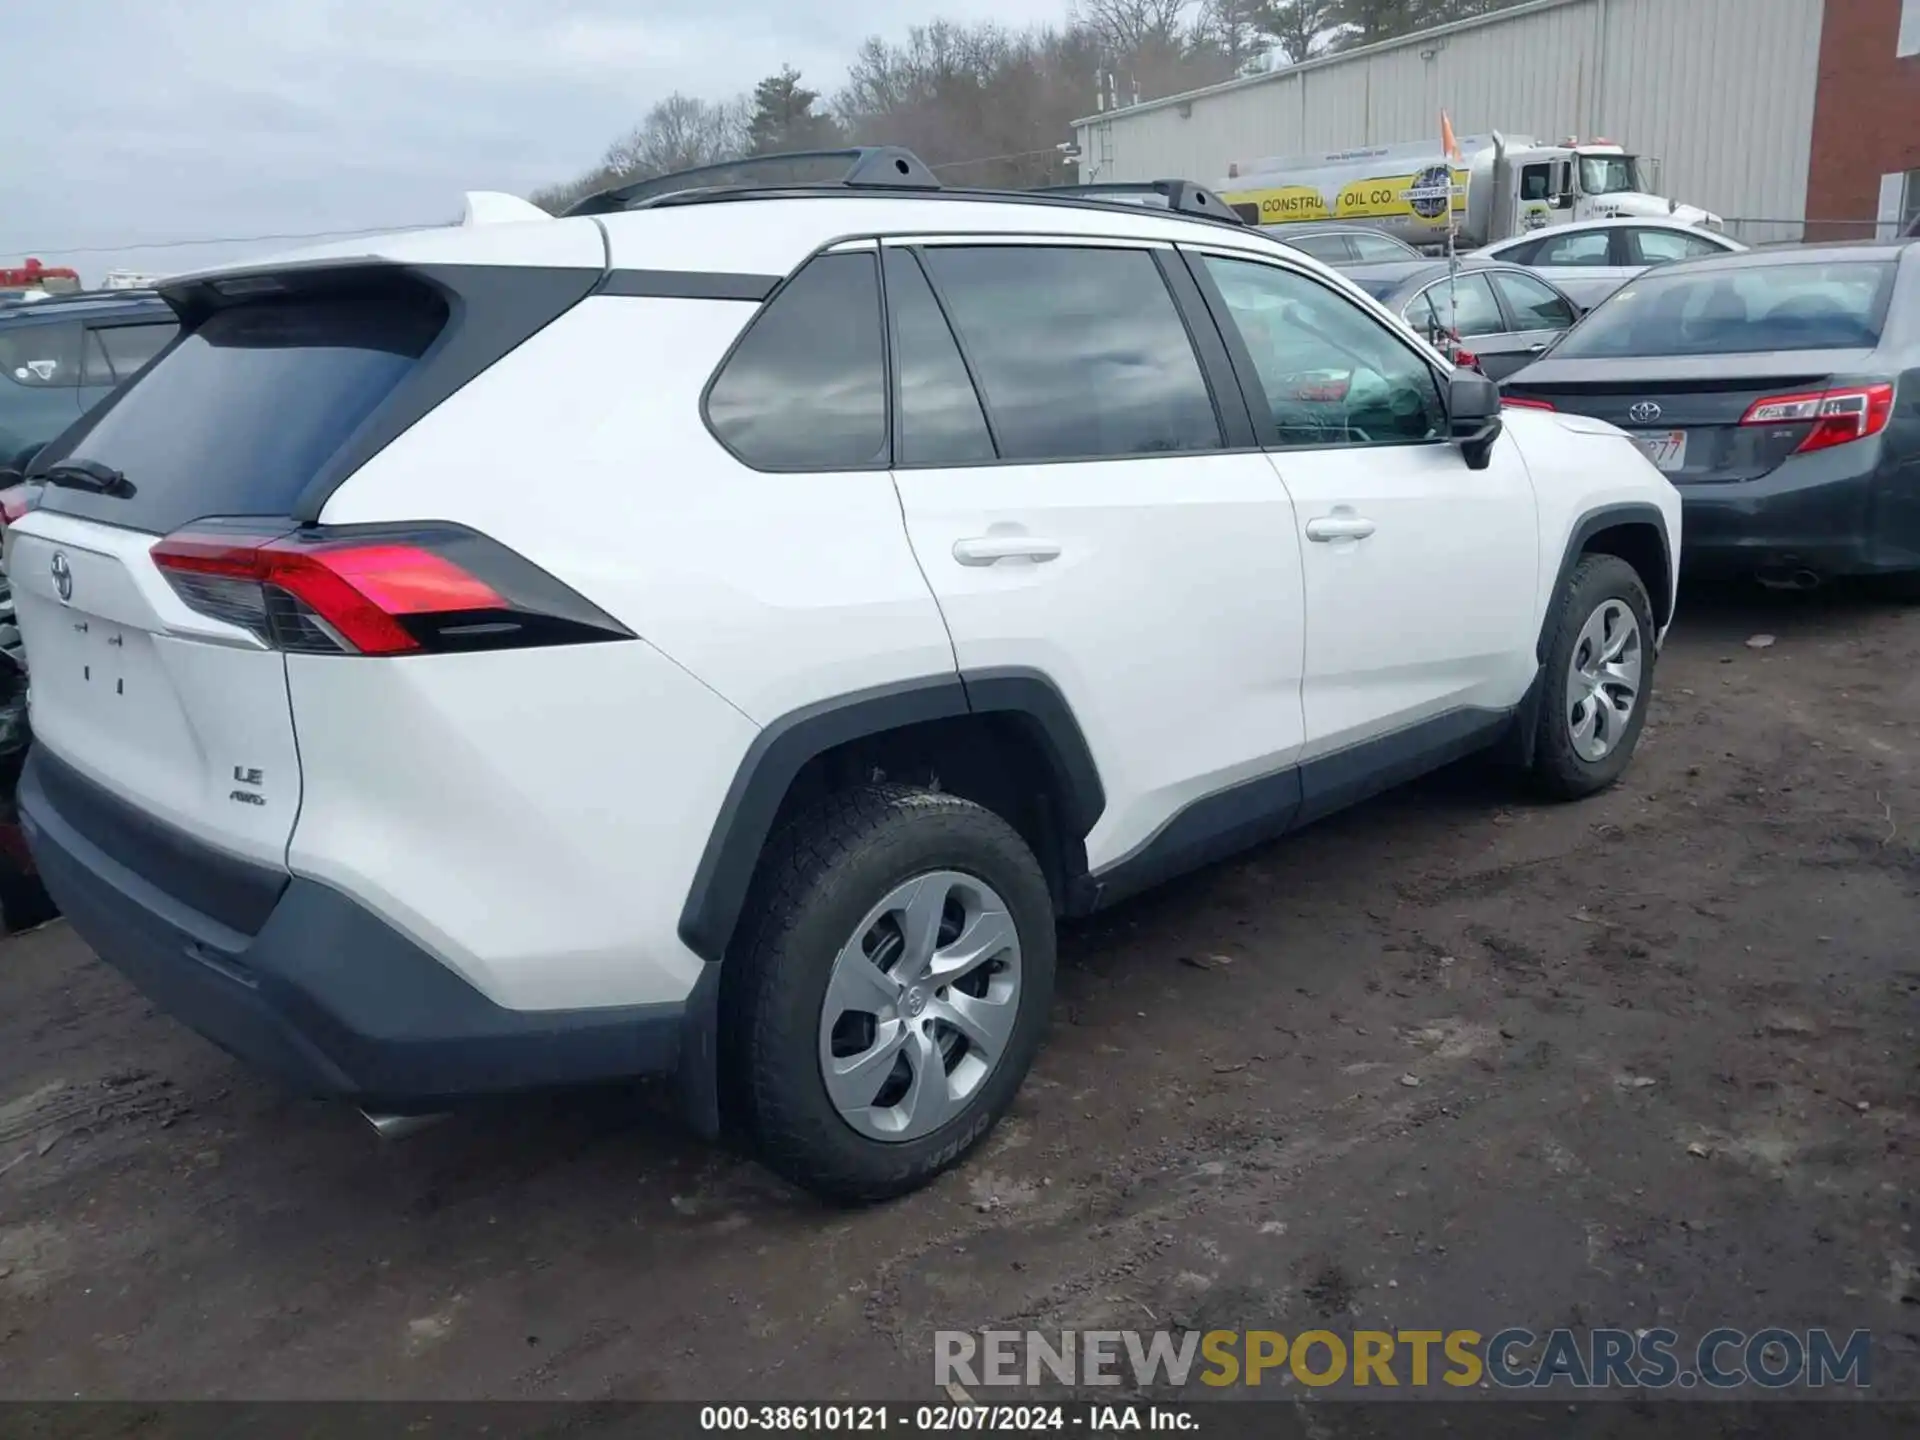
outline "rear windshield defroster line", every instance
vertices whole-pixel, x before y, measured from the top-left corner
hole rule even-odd
[[[165,354],[61,458],[63,463],[90,462],[124,474],[125,482],[113,495],[49,485],[43,501],[45,508],[161,534],[195,519],[214,515],[287,515],[315,475],[414,368],[446,324],[449,310],[438,294],[423,285],[396,285],[378,289],[269,298],[216,310]]]

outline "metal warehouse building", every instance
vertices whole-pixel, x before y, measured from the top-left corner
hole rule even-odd
[[[1211,184],[1261,158],[1436,139],[1443,108],[1461,135],[1498,129],[1551,143],[1572,135],[1613,140],[1657,164],[1654,189],[1725,216],[1729,232],[1757,242],[1868,234],[1920,214],[1920,0],[1536,0],[1490,16],[1201,90],[1108,111],[1074,122],[1084,181],[1191,178]]]

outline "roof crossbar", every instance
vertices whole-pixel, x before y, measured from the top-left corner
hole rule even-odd
[[[1243,217],[1211,191],[1190,181],[1175,178],[1140,182],[1099,182],[1042,187],[1030,193],[1080,199],[1109,200],[1171,210],[1176,212],[1239,224],[1246,223]]]

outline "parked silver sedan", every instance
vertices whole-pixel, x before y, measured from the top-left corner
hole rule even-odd
[[[1558,226],[1497,242],[1474,252],[1480,258],[1524,265],[1540,271],[1584,310],[1590,309],[1648,267],[1670,261],[1742,251],[1749,248],[1725,235],[1678,222],[1641,218],[1611,218]]]

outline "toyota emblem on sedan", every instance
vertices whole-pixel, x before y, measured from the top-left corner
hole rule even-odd
[[[64,602],[70,601],[73,589],[73,580],[68,559],[64,552],[56,551],[51,558],[50,567],[52,578],[60,599]]]
[[[1651,401],[1642,401],[1633,405],[1628,412],[1631,419],[1637,423],[1649,423],[1659,420],[1663,413],[1662,408],[1658,403]]]

